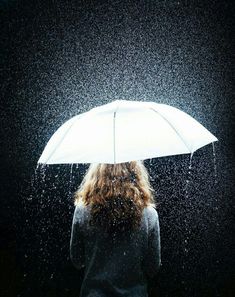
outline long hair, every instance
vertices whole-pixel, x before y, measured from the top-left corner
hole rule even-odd
[[[143,208],[151,204],[154,208],[156,205],[154,199],[154,191],[150,184],[147,170],[142,160],[116,164],[104,164],[94,163],[90,165],[86,173],[80,186],[74,195],[76,205],[80,203],[91,207],[91,216],[90,225],[98,225],[103,227],[106,231],[111,232],[121,230],[133,229],[140,225]]]

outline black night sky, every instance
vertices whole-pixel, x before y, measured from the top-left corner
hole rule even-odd
[[[152,101],[172,105],[188,113],[201,123],[220,140],[215,145],[215,156],[211,144],[195,152],[192,161],[192,169],[189,173],[189,155],[159,158],[145,161],[155,190],[160,222],[162,251],[162,268],[155,286],[155,293],[149,296],[174,297],[235,297],[234,260],[234,140],[234,88],[232,77],[234,73],[233,46],[234,9],[231,1],[165,1],[161,0],[91,1],[32,1],[2,0],[0,4],[1,12],[1,106],[0,110],[1,130],[1,225],[0,249],[1,265],[1,297],[51,296],[78,296],[82,279],[83,271],[76,271],[69,260],[69,243],[73,211],[72,195],[80,183],[88,164],[74,165],[71,176],[71,165],[51,165],[43,172],[35,172],[37,162],[47,142],[58,127],[73,116],[117,99]]]

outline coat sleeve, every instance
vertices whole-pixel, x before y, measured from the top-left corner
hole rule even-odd
[[[70,243],[70,258],[73,264],[77,269],[81,269],[85,266],[84,255],[84,240],[82,226],[83,228],[83,212],[81,207],[77,206],[76,207],[74,213],[72,224],[71,236]]]
[[[146,267],[146,271],[147,277],[151,279],[156,277],[157,276],[160,269],[161,263],[161,249],[160,236],[160,232],[159,219],[157,211],[152,206],[151,209],[149,213],[148,220],[149,224],[148,225],[148,246],[146,264],[145,262]]]

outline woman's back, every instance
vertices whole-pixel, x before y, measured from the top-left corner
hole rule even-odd
[[[158,213],[152,206],[148,206],[143,209],[141,223],[137,230],[131,230],[120,232],[107,233],[100,227],[89,225],[91,215],[90,206],[85,206],[81,204],[76,206],[73,220],[70,246],[71,258],[74,264],[78,269],[85,266],[85,273],[83,283],[81,288],[80,297],[96,297],[94,296],[111,297],[120,296],[143,297],[147,297],[147,278],[155,277],[160,267],[160,233]]]

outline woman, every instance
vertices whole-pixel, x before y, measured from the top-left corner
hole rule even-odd
[[[147,281],[154,278],[158,273],[161,264],[160,245],[160,232],[158,214],[156,210],[153,195],[153,190],[150,185],[147,170],[142,161],[133,161],[128,163],[114,164],[91,164],[79,188],[75,193],[75,209],[72,226],[70,246],[70,256],[75,267],[79,269],[85,267],[84,279],[81,288],[80,297],[114,297],[119,296],[144,297],[148,296],[147,289]]]

